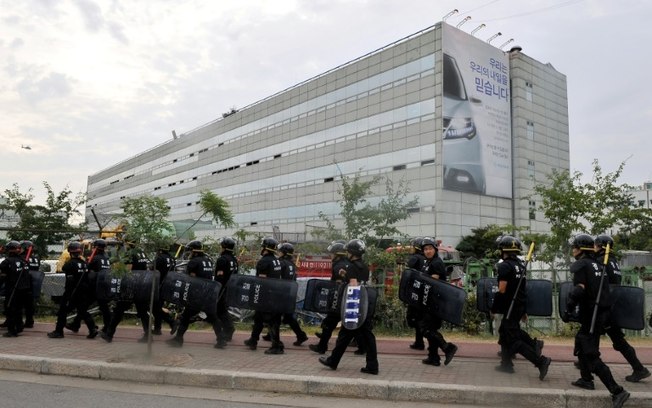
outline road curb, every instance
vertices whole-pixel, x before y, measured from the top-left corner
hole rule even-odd
[[[35,357],[0,354],[0,370],[32,372],[47,375],[60,375],[93,379],[124,381],[239,390],[266,391],[285,393],[298,393],[306,395],[418,402],[434,402],[453,405],[458,404],[504,407],[513,404],[530,408],[607,408],[611,406],[611,400],[607,391],[592,391],[553,389],[545,390],[528,388],[494,387],[346,378],[326,378],[307,376],[226,371],[222,370],[151,366],[122,363],[90,362],[78,360]],[[626,405],[640,408],[652,408],[652,392],[634,392]]]

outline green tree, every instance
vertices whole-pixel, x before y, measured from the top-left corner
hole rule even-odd
[[[506,233],[505,231],[510,231],[507,233],[512,234],[515,229],[513,226],[499,226],[495,224],[489,224],[488,226],[475,228],[471,230],[472,234],[463,237],[455,249],[461,252],[464,257],[485,258],[491,258],[496,248],[496,239]]]
[[[219,225],[220,224],[225,227],[230,227],[235,226],[233,215],[229,208],[228,202],[209,190],[204,190],[200,192],[200,206],[204,212],[200,216],[197,220],[182,233],[179,237],[183,236],[205,216],[209,214],[212,216],[214,222]]]
[[[140,246],[147,254],[154,254],[160,245],[168,246],[172,241],[173,229],[171,225],[167,220],[170,212],[166,200],[160,197],[156,197],[149,195],[144,195],[136,198],[128,197],[124,198],[121,205],[123,221],[126,231],[126,240]]]
[[[14,183],[11,189],[5,189],[4,194],[7,203],[0,206],[0,210],[16,212],[20,219],[17,224],[8,230],[7,235],[12,240],[31,240],[34,244],[36,251],[43,257],[47,252],[47,246],[51,244],[60,244],[65,240],[82,233],[87,229],[85,224],[74,226],[70,224],[72,217],[81,216],[81,212],[77,209],[87,200],[84,193],[73,194],[68,187],[56,194],[47,182],[42,182],[47,194],[44,206],[32,204],[34,197],[30,188],[27,193],[21,193],[18,184]]]

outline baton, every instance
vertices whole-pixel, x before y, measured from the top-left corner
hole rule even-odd
[[[90,256],[87,261],[87,264],[90,264],[92,261],[95,255],[96,255],[97,247],[95,247],[92,252]]]
[[[528,253],[526,257],[525,270],[518,283],[515,291],[509,308],[505,319],[509,319],[511,315],[515,302],[517,296],[527,271],[527,267],[531,259],[534,249],[536,243],[532,242],[529,249]]]
[[[600,284],[598,292],[596,298],[594,306],[593,312],[589,334],[594,334],[595,325],[597,318],[598,309],[604,280],[604,277],[606,273],[606,268],[608,261],[610,249],[610,245],[607,244],[605,253],[604,257],[603,266],[600,279]]]

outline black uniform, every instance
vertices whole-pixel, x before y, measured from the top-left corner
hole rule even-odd
[[[606,326],[609,316],[609,311],[612,305],[609,288],[608,278],[603,279],[601,292],[600,287],[602,268],[593,257],[582,252],[570,268],[573,278],[574,289],[569,293],[567,311],[573,310],[579,305],[579,313],[580,327],[575,339],[575,353],[579,360],[581,379],[584,383],[591,383],[593,379],[591,373],[596,374],[611,393],[613,395],[623,392],[623,388],[616,383],[609,368],[600,358],[599,344],[602,328]],[[600,294],[594,330],[591,334],[591,325],[594,309],[599,290]]]
[[[294,343],[295,346],[299,346],[308,339],[307,335],[301,328],[296,318],[294,313],[287,313],[282,315],[281,324],[288,324],[295,334],[297,339]],[[295,281],[297,277],[296,272],[296,267],[292,255],[287,254],[279,258],[282,264],[282,279],[286,280]]]
[[[540,350],[534,347],[528,334],[521,329],[520,322],[526,314],[527,293],[526,288],[526,265],[514,254],[510,254],[496,265],[498,277],[498,283],[507,282],[505,293],[496,293],[491,311],[502,314],[502,319],[499,331],[499,344],[501,348],[501,365],[497,367],[502,371],[513,372],[513,364],[512,360],[516,353],[520,354],[540,369],[540,379],[544,378],[551,360],[540,354]],[[511,304],[514,298],[514,303],[510,315],[507,316]]]
[[[328,343],[334,331],[341,319],[339,308],[337,311],[328,313],[321,323],[321,332],[319,344],[309,346],[310,349],[320,354],[324,354],[328,348]],[[332,259],[332,271],[330,280],[336,282],[343,282],[351,266],[351,263],[347,257],[339,255]],[[338,299],[342,294],[340,289]]]
[[[215,265],[215,281],[219,282],[222,286],[221,293],[217,305],[216,314],[216,318],[213,325],[214,331],[217,337],[217,342],[216,347],[220,348],[225,346],[226,342],[231,340],[235,329],[231,319],[226,300],[226,290],[228,282],[231,276],[238,273],[239,267],[238,261],[231,251],[225,249],[216,260]]]
[[[144,333],[143,337],[139,341],[143,342],[147,340],[148,329],[150,324],[148,311],[149,305],[143,302],[136,302],[122,300],[117,301],[109,324],[105,331],[101,332],[101,337],[108,342],[111,342],[118,326],[124,317],[124,313],[132,307],[132,304],[135,304],[137,317],[140,319]],[[131,266],[131,270],[147,270],[149,261],[146,255],[142,250],[136,249],[132,249],[129,259],[125,263]]]
[[[415,306],[407,305],[406,318],[408,326],[415,329],[415,342],[409,346],[412,347],[410,348],[423,350],[425,346],[424,345],[423,335],[418,323],[422,316],[422,310]],[[414,270],[421,271],[426,260],[426,257],[421,253],[413,253],[408,259],[406,263],[406,267]]]
[[[346,349],[353,339],[357,337],[364,344],[366,352],[366,366],[360,370],[364,372],[373,374],[377,374],[379,368],[375,335],[373,333],[373,311],[370,310],[364,322],[359,329],[351,330],[341,327],[337,339],[335,347],[330,357],[321,357],[319,362],[334,369],[336,369]],[[369,270],[366,264],[360,259],[351,260],[344,282],[348,283],[353,279],[357,280],[358,284],[363,284],[367,282],[369,278]]]
[[[624,333],[621,328],[615,326],[609,321],[605,331],[611,340],[614,349],[620,352],[630,365],[634,371],[632,375],[626,377],[626,380],[636,382],[640,379],[651,376],[649,370],[642,365],[636,354],[635,349],[626,341]],[[614,259],[611,253],[605,268],[610,285],[620,285],[622,280],[622,276],[619,265],[616,259]],[[601,264],[604,263],[605,249],[596,254],[596,258]]]
[[[422,311],[421,316],[417,324],[421,332],[428,342],[428,355],[427,359],[423,360],[423,364],[440,365],[440,357],[438,351],[440,348],[445,354],[445,364],[447,365],[452,359],[457,350],[457,346],[446,341],[440,331],[442,324],[442,320],[429,311]],[[421,271],[424,274],[429,276],[438,275],[438,280],[447,281],[446,267],[441,258],[439,258],[436,253],[432,259],[425,259]]]
[[[103,326],[100,330],[105,331],[110,324],[112,316],[108,300],[103,300],[97,299],[96,292],[96,286],[98,274],[102,269],[110,269],[110,261],[109,256],[105,253],[103,249],[97,248],[93,257],[89,259],[87,265],[89,273],[89,282],[92,289],[89,293],[91,305],[95,300],[98,305],[102,319]],[[80,327],[82,319],[81,315],[77,313],[74,319],[66,328],[76,332]]]
[[[266,353],[273,354],[283,354],[284,346],[280,339],[280,328],[281,314],[256,311],[254,317],[254,321],[250,338],[246,343],[251,349],[255,349],[265,323],[269,326],[269,334],[272,342],[271,347]],[[263,276],[268,279],[282,279],[282,268],[281,261],[275,257],[271,251],[267,250],[258,262],[256,266],[256,276]]]
[[[160,275],[160,284],[161,286],[169,272],[174,270],[177,263],[167,250],[160,250],[154,261],[154,266]],[[161,330],[162,322],[164,321],[169,324],[171,328],[174,327],[174,320],[170,315],[170,314],[163,310],[163,301],[160,296],[158,296],[153,306],[154,324],[153,334],[161,334]]]
[[[192,255],[187,265],[187,274],[198,278],[213,281],[214,267],[213,262],[204,252],[193,250]],[[189,326],[192,318],[202,310],[193,309],[189,307],[185,307],[179,321],[179,325],[176,331],[175,337],[167,342],[177,345],[183,345],[183,337]]]
[[[44,276],[44,272],[40,271],[40,265],[41,263],[39,257],[32,252],[27,260],[29,269],[30,281],[30,299],[26,302],[25,309],[25,327],[32,328],[34,324],[34,316],[37,303],[40,298],[41,289]]]
[[[23,329],[23,311],[31,300],[30,282],[29,267],[26,261],[18,254],[11,254],[0,263],[0,275],[5,283],[6,321],[6,325],[8,332],[3,335],[5,337],[16,337]]]
[[[86,261],[77,254],[71,254],[72,258],[65,263],[62,268],[62,272],[66,274],[66,281],[64,293],[57,316],[57,320],[55,330],[48,335],[54,338],[63,337],[63,329],[66,323],[67,315],[71,311],[75,310],[87,326],[89,332],[88,337],[93,338],[96,336],[98,329],[94,322],[93,318],[88,311],[88,309],[93,299],[94,288],[91,282]]]

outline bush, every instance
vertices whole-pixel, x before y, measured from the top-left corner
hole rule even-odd
[[[406,319],[406,307],[404,303],[398,299],[398,296],[388,296],[382,294],[382,286],[379,291],[374,319],[374,326],[378,328],[380,331],[390,335],[403,335],[408,329]]]

